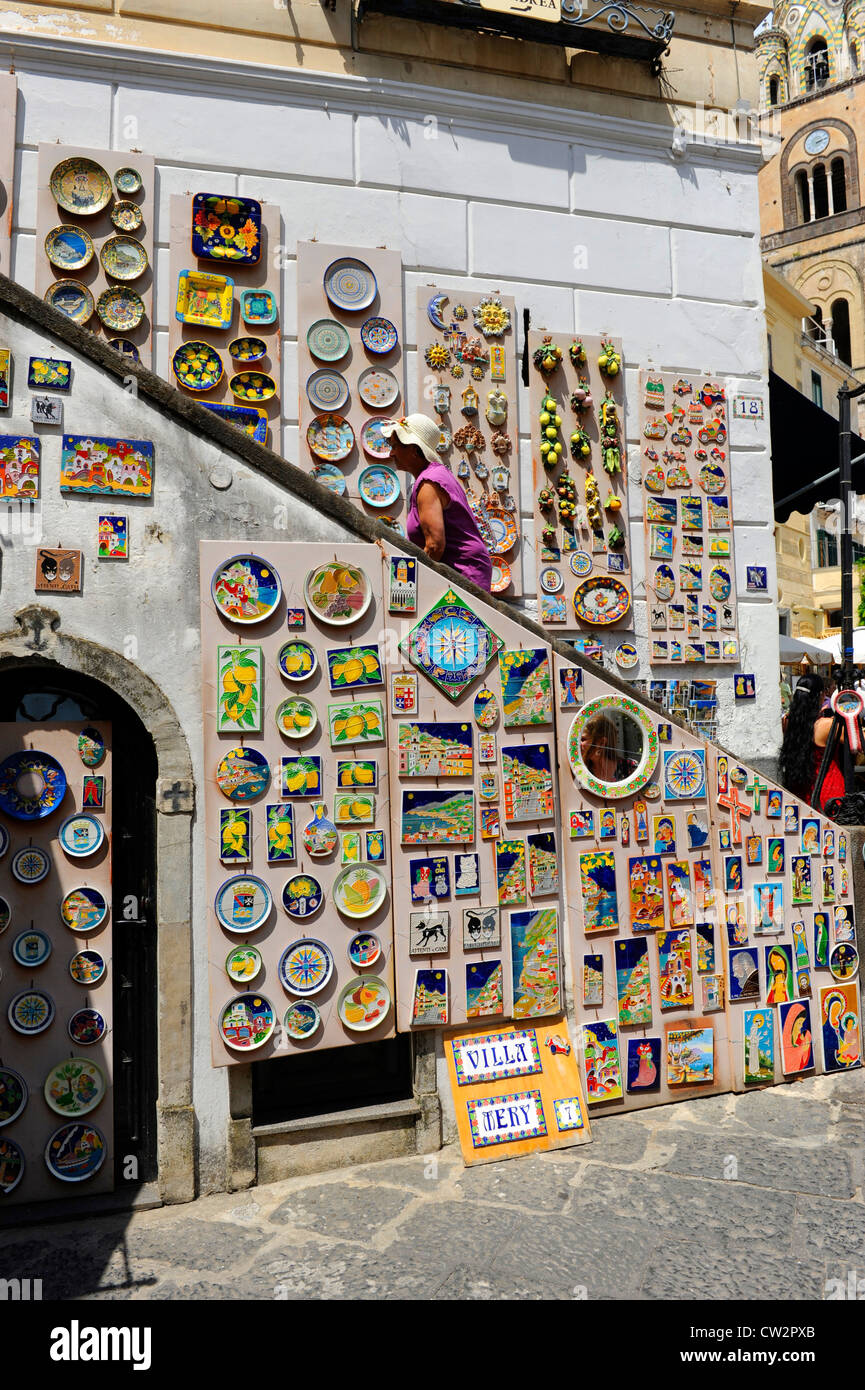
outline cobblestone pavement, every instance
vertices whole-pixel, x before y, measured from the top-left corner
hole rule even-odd
[[[465,1170],[458,1150],[362,1166],[201,1199],[189,1205],[6,1232],[0,1255],[0,1276],[43,1278],[43,1299],[461,1299],[577,1298],[822,1300],[830,1280],[865,1279],[865,1073],[823,1077],[745,1095],[707,1098],[595,1121],[592,1145]]]

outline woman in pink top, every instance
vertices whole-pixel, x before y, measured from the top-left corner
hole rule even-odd
[[[391,460],[400,468],[410,473],[415,478],[406,525],[407,537],[424,550],[431,560],[444,562],[488,592],[491,588],[492,566],[490,557],[460,483],[441,461],[435,448],[440,436],[439,427],[426,416],[415,414],[383,426],[381,433],[391,440]]]

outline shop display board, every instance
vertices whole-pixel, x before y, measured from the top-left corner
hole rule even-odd
[[[249,200],[260,223],[252,234],[256,239],[249,252],[258,259],[245,261],[196,255],[193,249],[194,218],[219,217],[196,206],[196,196],[171,195],[170,202],[169,304],[167,308],[169,331],[168,379],[180,390],[204,403],[245,410],[250,421],[247,430],[251,434],[257,425],[250,412],[278,436],[281,411],[281,341],[285,330],[282,319],[280,255],[282,219],[277,207]],[[182,358],[184,344],[205,344],[212,352],[198,359],[202,368]],[[243,200],[226,195],[225,202],[243,205]],[[215,194],[220,190],[207,187],[195,194]],[[221,249],[216,228],[216,248],[205,242],[205,249]],[[191,389],[197,379],[206,389]],[[226,290],[219,285],[224,280],[232,281]],[[201,250],[202,241],[196,236],[195,245]],[[238,221],[240,216],[232,211],[228,215]],[[237,379],[246,376],[253,379],[245,383]]]
[[[318,480],[356,504],[367,514],[405,529],[407,475],[389,465],[390,444],[378,433],[377,422],[405,416],[404,347],[401,257],[399,253],[379,248],[356,248],[312,242],[297,243],[298,304],[299,464],[310,469]]]
[[[519,388],[515,299],[495,292],[449,292],[435,284],[417,289],[417,339],[418,409],[441,424],[441,458],[462,481],[473,510],[479,519],[493,558],[493,592],[507,598],[523,594],[520,519],[521,507],[518,404]]]
[[[463,1029],[445,1035],[444,1044],[462,1154],[467,1166],[588,1143],[591,1133],[576,1058],[564,1016],[534,1025],[508,1024],[500,1027]]]
[[[275,543],[257,545],[254,556],[240,552],[235,542],[201,543],[201,579],[205,764],[208,771],[206,800],[207,890],[212,1053],[215,1066],[387,1038],[394,1032],[386,700],[380,551],[374,545]]]
[[[144,366],[152,364],[155,194],[155,162],[153,156],[121,151],[93,150],[69,145],[40,144],[38,148],[35,294],[43,299],[57,282],[68,282],[67,289],[58,291],[70,317],[106,340],[123,340],[135,347]],[[113,323],[103,322],[97,309],[101,296],[115,290],[104,312]],[[76,282],[92,298],[93,312],[81,307]],[[114,259],[108,259],[115,238],[124,238]],[[56,260],[64,264],[51,264],[46,247],[51,247]],[[84,212],[83,208],[104,204],[98,212]],[[77,262],[87,257],[87,262],[76,269]],[[82,211],[69,210],[78,202]],[[136,308],[135,295],[144,306]]]
[[[11,236],[14,208],[14,192],[15,142],[17,107],[17,78],[14,73],[0,74],[0,273],[11,277]]]
[[[608,687],[601,677],[584,671],[580,699],[565,680],[557,719],[562,818],[569,837],[564,859],[575,998],[589,1107],[634,1109],[700,1094],[735,1091],[825,1071],[841,1071],[860,1065],[859,1001],[854,956],[843,948],[854,941],[849,834],[733,759]],[[566,664],[556,658],[560,682]]]
[[[110,723],[0,724],[0,1171],[0,1202],[11,1205],[112,1191],[114,1186],[113,1054],[113,931],[111,862],[112,763]]]
[[[619,339],[529,333],[530,406],[534,491],[533,505],[540,622],[586,634],[633,628],[631,563],[627,489],[622,348]]]
[[[640,374],[640,454],[646,541],[646,576],[651,664],[739,663],[737,604],[727,390],[721,381],[645,371]]]

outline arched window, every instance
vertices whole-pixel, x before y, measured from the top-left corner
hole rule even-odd
[[[859,69],[858,50],[857,44],[855,40],[851,40],[849,48],[850,56],[850,64],[851,72],[857,73]]]
[[[839,298],[833,301],[831,306],[832,326],[832,335],[836,354],[840,360],[852,366],[849,304],[847,300]]]
[[[769,80],[769,106],[776,106],[779,101],[779,80],[777,76],[772,76]]]
[[[813,198],[814,206],[814,220],[829,216],[828,184],[826,168],[822,162],[813,166],[812,177]]]
[[[804,61],[804,78],[806,91],[810,91],[824,86],[828,83],[830,74],[828,46],[825,38],[819,37],[810,42]]]
[[[800,170],[795,176],[798,199],[800,219],[801,223],[809,223],[812,219],[811,204],[807,174],[804,170]]]
[[[831,180],[833,211],[837,213],[846,211],[847,204],[846,170],[843,158],[837,157],[831,161]]]

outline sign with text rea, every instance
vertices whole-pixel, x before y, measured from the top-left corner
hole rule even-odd
[[[458,1084],[462,1086],[480,1082],[503,1080],[536,1073],[542,1070],[535,1029],[528,1029],[457,1039],[453,1041],[454,1062]]]
[[[525,1092],[515,1093],[493,1098],[480,1098],[468,1101],[468,1111],[473,1145],[477,1148],[545,1135],[547,1130],[540,1090],[533,1089]]]
[[[481,8],[505,14],[531,19],[559,22],[561,18],[561,5],[560,0],[480,0]]]

